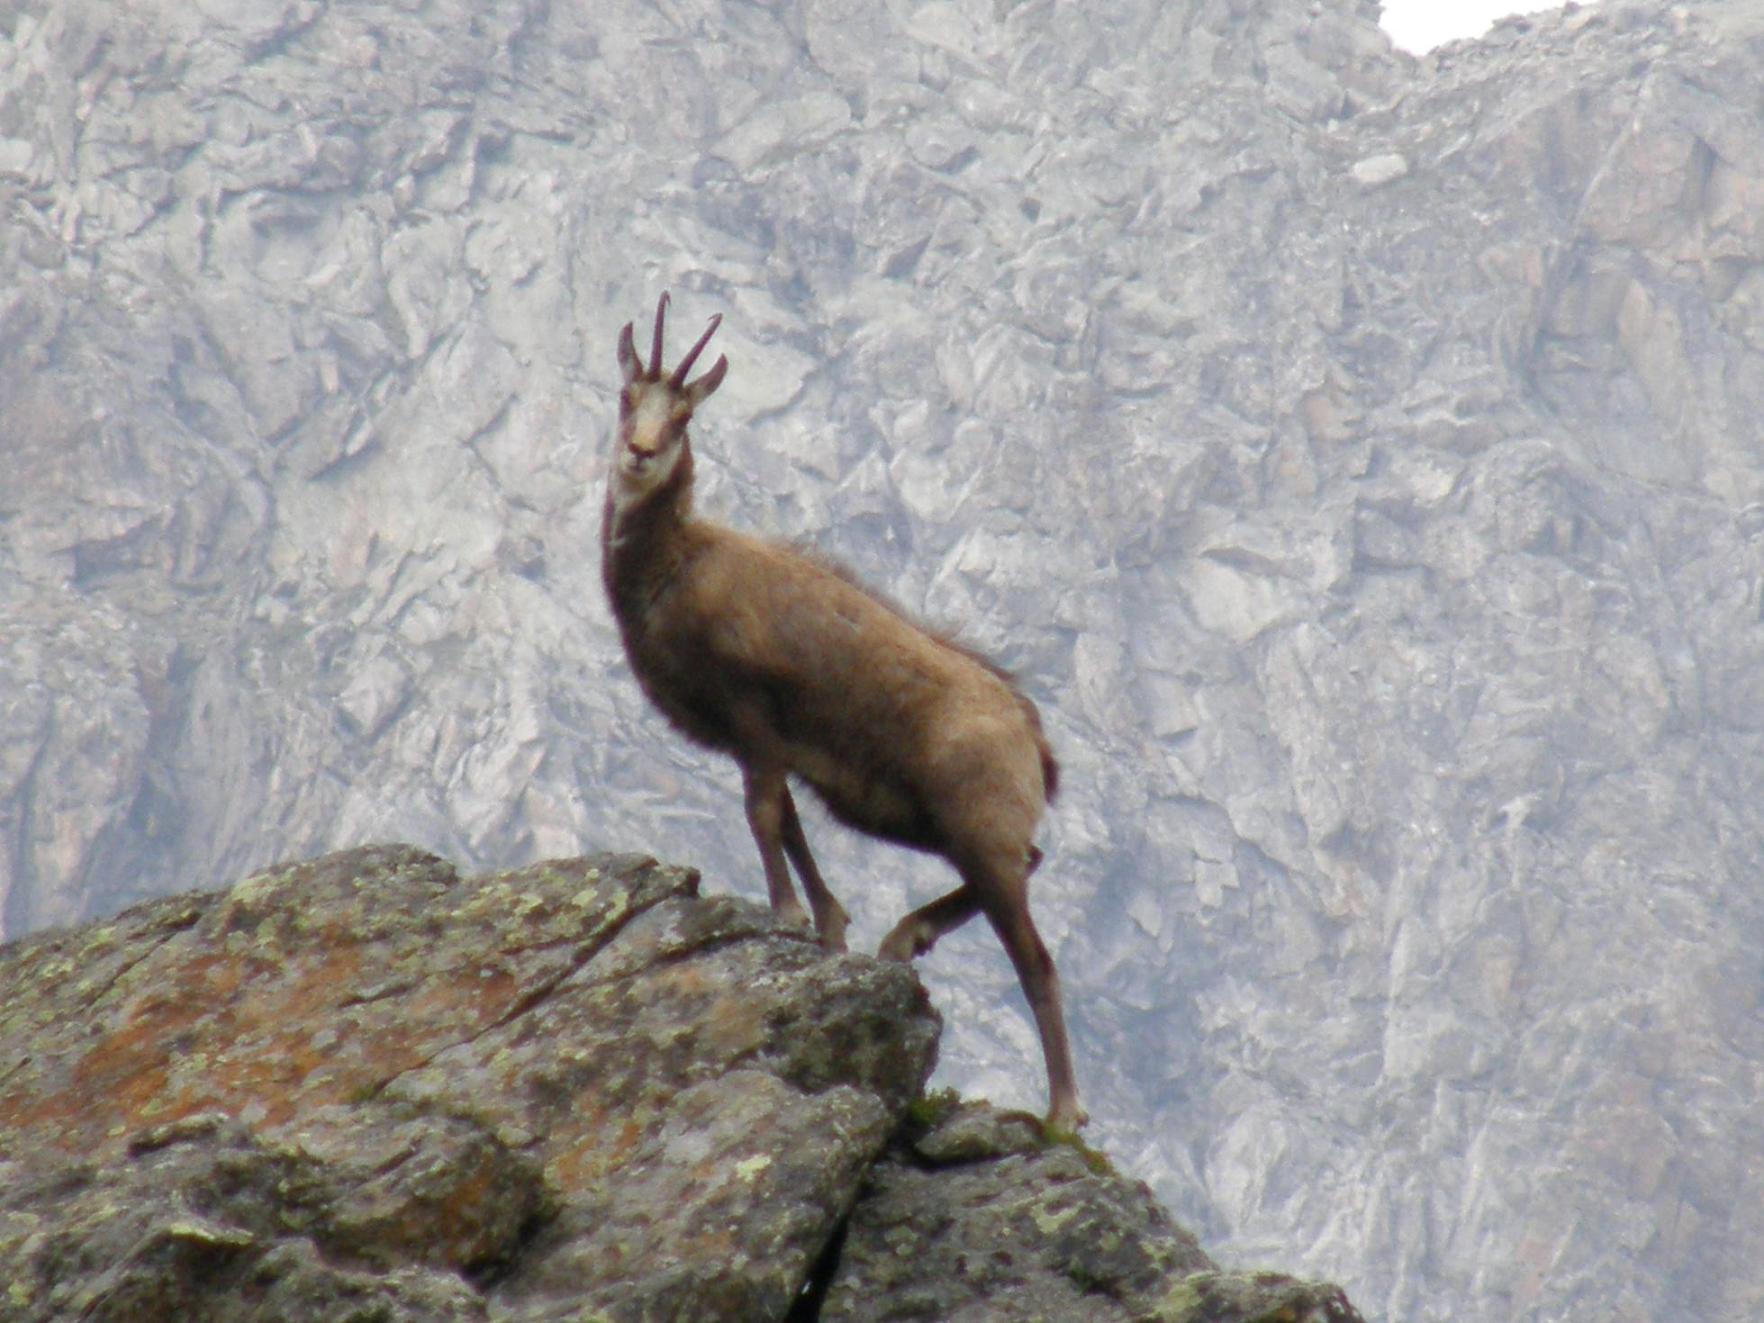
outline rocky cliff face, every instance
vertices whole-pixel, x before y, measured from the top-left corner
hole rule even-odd
[[[1108,1172],[1096,1155],[1042,1142],[1035,1120],[949,1099],[915,1101],[935,1058],[938,1019],[908,968],[863,957],[830,957],[747,901],[698,898],[695,874],[626,855],[564,861],[468,880],[436,857],[404,846],[349,851],[255,876],[228,891],[147,902],[104,924],[25,939],[0,952],[0,1307],[16,1323],[318,1320],[882,1320],[907,1318],[1238,1323],[1273,1314],[1302,1323],[1347,1323],[1358,1318],[1337,1289],[1271,1276],[1224,1276],[1140,1187]]]
[[[719,866],[713,891],[758,893],[731,775],[664,734],[622,669],[592,553],[618,328],[671,286],[682,318],[722,312],[732,374],[698,427],[704,503],[740,526],[810,539],[1016,668],[1043,709],[1067,774],[1035,900],[1062,967],[1095,1134],[1229,1259],[1297,1263],[1395,1320],[1743,1315],[1764,1297],[1760,1116],[1764,705],[1764,15],[1757,0],[1606,4],[1520,21],[1417,62],[1388,48],[1370,2],[1213,0],[635,3],[0,0],[0,925],[12,936],[335,847],[396,837],[493,869],[609,843]],[[942,1079],[1029,1106],[1041,1088],[1007,963],[980,932],[946,943],[925,971],[948,1015]],[[862,942],[947,880],[810,823]]]

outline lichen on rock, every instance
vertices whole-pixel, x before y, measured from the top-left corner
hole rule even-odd
[[[389,1323],[482,1320],[907,1318],[934,1292],[946,1318],[1137,1318],[1212,1264],[1148,1196],[1068,1144],[1047,1144],[1035,1119],[921,1093],[935,1059],[939,1019],[909,967],[860,956],[834,956],[750,902],[697,896],[697,874],[636,856],[600,855],[469,879],[420,849],[368,847],[262,871],[225,892],[152,901],[99,926],[40,934],[0,949],[0,1274],[8,1323],[374,1319]],[[1011,1303],[974,1308],[1007,1285]]]

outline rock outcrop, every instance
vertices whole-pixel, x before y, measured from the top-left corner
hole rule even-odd
[[[16,1323],[69,1323],[519,1320],[1040,1320],[1238,1323],[1258,1315],[1336,1323],[1357,1318],[1339,1291],[1273,1276],[1224,1276],[1139,1186],[1107,1172],[1096,1155],[1043,1141],[1034,1120],[944,1098],[915,1102],[935,1057],[939,1020],[909,968],[862,957],[833,958],[747,901],[698,898],[695,874],[627,855],[570,860],[472,880],[418,849],[364,848],[256,875],[228,891],[149,902],[105,923],[0,947],[0,1311]]]

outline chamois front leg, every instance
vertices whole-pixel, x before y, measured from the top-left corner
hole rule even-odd
[[[782,844],[802,883],[814,916],[815,926],[822,946],[830,952],[846,952],[845,932],[849,921],[846,912],[824,883],[811,853],[791,794],[786,784],[783,794]]]
[[[796,895],[786,863],[782,841],[788,790],[784,772],[776,768],[743,765],[746,816],[764,867],[771,907],[778,918],[791,926],[808,928],[810,919]]]

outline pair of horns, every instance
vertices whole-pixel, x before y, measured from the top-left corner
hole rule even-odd
[[[687,376],[698,357],[720,324],[722,317],[720,313],[712,316],[706,329],[698,340],[679,362],[668,379],[669,386],[676,390],[684,387]],[[665,315],[670,300],[668,292],[663,292],[658,302],[655,318],[650,358],[645,374],[649,380],[661,380]],[[620,358],[635,361],[633,325],[628,322],[621,334]],[[717,375],[724,360],[719,360],[719,364],[711,369]]]

